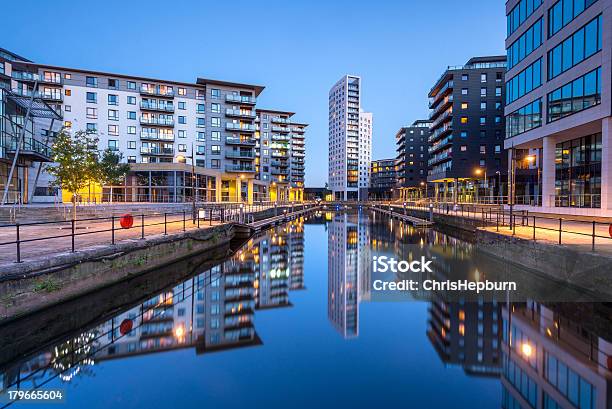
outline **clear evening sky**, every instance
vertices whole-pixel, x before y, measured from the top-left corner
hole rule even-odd
[[[323,186],[327,177],[328,90],[345,73],[360,75],[363,80],[363,108],[374,113],[373,159],[395,156],[395,133],[400,126],[427,116],[427,92],[447,65],[464,64],[471,56],[504,54],[505,21],[504,2],[500,0],[308,1],[231,0],[227,1],[127,1],[50,1],[38,0],[24,4],[15,0],[3,5],[5,18],[0,26],[0,34],[4,41],[0,46],[40,63],[189,82],[198,76],[231,81],[259,84],[266,87],[258,102],[258,107],[297,112],[296,120],[309,123],[307,142],[306,186]]]

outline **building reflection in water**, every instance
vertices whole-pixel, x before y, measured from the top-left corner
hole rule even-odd
[[[304,244],[303,219],[298,219],[250,241],[243,250],[227,261],[171,288],[117,315],[111,319],[33,357],[17,363],[0,373],[1,394],[8,389],[20,388],[28,390],[40,387],[56,378],[68,382],[78,375],[92,373],[95,364],[102,361],[183,348],[194,348],[197,354],[262,344],[253,322],[255,310],[289,306],[289,291],[304,289],[303,248]]]

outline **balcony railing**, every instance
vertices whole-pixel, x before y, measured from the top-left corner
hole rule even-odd
[[[291,130],[287,127],[277,126],[272,126],[272,131],[274,132],[278,132],[289,133],[290,131]]]
[[[25,136],[20,146],[20,151],[22,155],[34,154],[43,157],[40,159],[50,159],[51,155],[51,148],[43,143],[37,140],[30,136]],[[12,140],[6,144],[5,148],[8,153],[13,153],[16,151],[18,143],[17,140]]]
[[[293,153],[292,151],[292,155],[295,157],[305,157],[305,153],[301,152],[294,151]]]
[[[174,141],[175,139],[174,133],[167,134],[151,132],[141,131],[140,138],[142,140],[155,140],[170,141]]]
[[[256,98],[251,96],[244,96],[232,94],[227,94],[226,97],[226,101],[229,102],[233,102],[247,104],[256,104]]]
[[[272,117],[271,120],[271,122],[276,123],[289,124],[291,123],[290,119],[286,118],[276,117]]]
[[[174,122],[173,118],[169,118],[147,117],[140,117],[140,123],[144,125],[148,125],[169,126],[174,126]]]
[[[245,172],[253,172],[255,171],[253,166],[235,165],[231,164],[233,165],[226,165],[225,167],[225,171],[228,172],[237,172],[241,173]]]
[[[150,147],[141,147],[140,152],[141,154],[146,155],[174,155],[174,148],[151,147]]]
[[[284,169],[276,168],[272,168],[271,170],[271,174],[276,175],[289,175],[289,171]]]
[[[225,153],[226,158],[237,159],[254,159],[255,156],[253,151],[237,151],[227,150]]]
[[[164,97],[174,97],[174,90],[165,89],[158,87],[152,86],[154,87],[147,87],[141,86],[140,89],[140,93],[146,95],[152,95]]]
[[[254,119],[256,116],[255,112],[253,111],[244,110],[227,108],[226,111],[226,116],[233,117],[245,118]]]
[[[234,130],[246,132],[255,132],[256,129],[255,125],[249,124],[228,123],[230,122],[226,123],[226,130]]]
[[[140,108],[143,110],[161,111],[164,112],[174,112],[174,107],[172,103],[164,104],[151,103],[146,101],[141,101]]]
[[[289,141],[291,136],[287,135],[273,134],[271,138],[272,140],[279,141]]]
[[[232,145],[248,145],[253,146],[256,144],[256,140],[253,138],[243,138],[229,136],[225,138],[226,143]]]
[[[63,101],[63,94],[60,92],[41,92],[39,97],[45,100],[60,102]]]

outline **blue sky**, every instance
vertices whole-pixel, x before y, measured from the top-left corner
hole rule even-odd
[[[0,29],[3,47],[41,63],[183,81],[194,81],[197,76],[266,85],[257,106],[296,112],[296,120],[308,123],[306,186],[321,186],[327,181],[327,102],[329,88],[343,75],[350,72],[363,78],[363,108],[374,113],[373,159],[395,156],[395,132],[401,126],[427,115],[427,91],[447,65],[462,64],[474,55],[504,54],[505,21],[504,2],[500,0],[480,0],[326,1],[268,1],[264,0],[196,1],[52,1],[39,0],[28,3],[27,12],[19,1],[3,5],[4,15],[14,17],[4,19]]]

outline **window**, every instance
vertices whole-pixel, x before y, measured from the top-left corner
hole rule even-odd
[[[134,126],[128,126],[127,129],[127,134],[136,134],[136,127]]]
[[[468,95],[468,89],[466,88],[462,88],[461,90],[461,94],[464,95]]]
[[[462,74],[461,78],[463,82],[464,81],[468,81],[469,79],[469,78],[468,74]]]
[[[186,124],[186,116],[178,116],[178,123],[181,124]]]
[[[220,155],[221,151],[221,149],[220,145],[212,145],[211,148],[211,154],[214,155]]]
[[[204,132],[197,132],[196,135],[196,141],[200,142],[204,142],[206,141],[206,137]]]
[[[86,95],[86,102],[89,103],[97,103],[97,93],[93,92],[87,92]]]
[[[211,112],[214,113],[220,113],[220,104],[216,103],[212,103],[211,106]]]
[[[108,118],[109,120],[118,121],[119,119],[119,111],[117,110],[108,109]]]
[[[220,167],[220,160],[218,159],[211,159],[210,164],[211,162],[211,168],[214,169],[219,169]]]
[[[91,87],[98,87],[98,81],[97,77],[93,77],[87,76],[86,79],[86,86]]]
[[[507,52],[507,61],[508,69],[510,69],[516,65],[540,47],[543,41],[543,28],[544,26],[542,17],[533,24],[530,28],[508,47]]]
[[[481,88],[480,92],[480,96],[483,97],[487,95],[487,88]]]
[[[543,0],[521,0],[511,11],[507,16],[507,35],[509,36],[517,30],[526,20],[530,16],[538,9],[543,2]]]
[[[201,114],[205,113],[205,104],[199,104],[201,103],[197,104],[196,112],[199,114]]]
[[[199,155],[204,155],[205,153],[205,146],[201,145],[196,145],[196,154]]]
[[[211,89],[211,97],[216,99],[220,98],[220,90],[218,89]]]
[[[136,97],[132,96],[127,96],[127,104],[131,105],[135,105],[136,103]]]
[[[486,110],[487,108],[487,103],[485,102],[481,102],[480,105],[480,109],[482,110]]]
[[[108,140],[108,149],[112,150],[113,151],[117,151],[118,149],[118,147],[117,140]]]
[[[185,96],[187,93],[185,88],[179,87],[178,90],[178,95],[181,96]]]
[[[482,73],[481,76],[481,83],[486,83],[487,81],[487,75],[486,73]]]
[[[127,148],[128,149],[136,149],[136,141],[128,141]]]
[[[128,156],[127,159],[127,163],[136,163],[136,156]]]
[[[501,152],[501,145],[495,145],[494,150],[496,154],[502,153]]]
[[[212,117],[214,118],[211,118],[211,126],[214,127],[220,127],[221,125],[220,118],[216,117]]]
[[[468,122],[468,117],[461,117],[460,121],[462,125],[463,124],[467,124]]]
[[[467,138],[468,134],[467,131],[461,131],[460,133],[460,137],[463,138]]]
[[[481,167],[485,167],[486,165],[486,161],[483,159],[482,158],[479,162],[479,166]]]
[[[482,138],[486,138],[487,135],[486,130],[480,130],[479,133],[479,137]]]
[[[496,110],[500,110],[502,109],[502,105],[501,102],[497,101],[499,102],[495,102],[495,108]]]
[[[178,104],[178,109],[183,110],[187,109],[186,108],[186,103],[183,101],[179,101]]]
[[[601,103],[601,67],[596,69],[559,88],[548,94],[548,122],[552,122],[577,112],[584,110]]]
[[[111,89],[118,89],[119,87],[119,81],[115,79],[108,79],[108,88]]]
[[[136,90],[136,82],[132,81],[127,81],[127,89],[132,90]]]
[[[467,150],[467,145],[461,145],[460,150],[462,152],[466,152]]]
[[[87,123],[86,126],[86,130],[89,132],[93,133],[97,133],[97,124],[95,123]]]
[[[507,104],[511,103],[539,87],[542,83],[541,63],[542,59],[540,58],[509,80],[506,84],[506,100]]]
[[[480,154],[486,154],[486,145],[480,145],[480,149],[479,150]]]
[[[501,124],[501,116],[497,115],[496,117],[495,115],[495,124]]]
[[[97,108],[87,107],[86,110],[86,117],[89,119],[98,119]]]
[[[186,131],[184,130],[179,130],[178,133],[178,138],[186,138]]]
[[[464,102],[462,102],[461,105],[461,109],[468,109],[468,103]]]
[[[178,144],[178,151],[181,152],[185,152],[187,151],[187,147],[186,144]]]
[[[65,91],[64,91],[66,96],[71,96],[71,89],[67,89],[69,88],[65,89]]]
[[[502,92],[502,88],[500,87],[496,87],[495,90],[495,96],[499,97],[500,95],[501,97]]]
[[[127,111],[127,119],[130,120],[136,120],[136,111]]]
[[[71,112],[71,106],[69,105],[65,105],[64,109],[66,113],[67,112]]]
[[[196,127],[201,128],[205,127],[205,118],[201,117],[197,117],[196,120]]]
[[[118,136],[119,134],[119,129],[118,125],[108,125],[108,133],[109,135]]]
[[[554,48],[548,52],[548,80],[552,79],[588,58],[597,52],[601,50],[602,38],[601,15],[600,15],[578,30]]]
[[[551,37],[572,21],[586,9],[596,2],[597,0],[560,0],[548,9],[549,25],[548,36]]]
[[[212,131],[211,134],[211,140],[214,141],[219,141],[221,140],[220,133],[219,131]]]
[[[479,120],[480,125],[486,125],[486,117],[482,116],[481,116]]]

